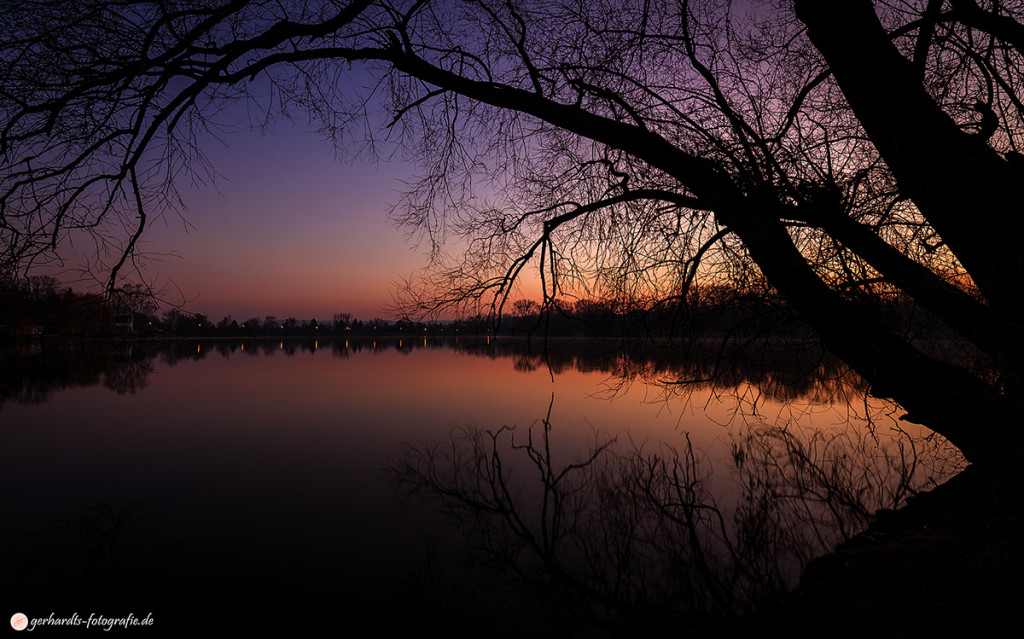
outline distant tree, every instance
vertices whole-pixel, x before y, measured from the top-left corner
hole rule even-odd
[[[349,313],[335,313],[333,317],[333,327],[335,331],[343,331],[347,328],[349,328],[352,320],[352,315]]]
[[[194,319],[191,315],[176,308],[171,308],[164,313],[162,317],[162,322],[166,330],[179,335],[188,335],[194,333],[195,325]]]
[[[33,303],[37,303],[55,297],[58,293],[59,283],[56,278],[49,276],[32,276],[24,279],[21,283],[21,287],[27,300]]]
[[[521,299],[515,301],[513,305],[514,314],[518,317],[527,317],[535,315],[541,311],[540,305],[534,300]]]
[[[128,283],[107,291],[108,302],[115,313],[129,313],[147,316],[156,312],[159,307],[158,301],[149,286],[136,283]]]

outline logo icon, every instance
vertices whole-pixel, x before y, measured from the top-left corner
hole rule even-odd
[[[22,613],[15,613],[11,619],[11,624],[12,628],[18,631],[24,630],[28,625],[28,619],[26,615]]]

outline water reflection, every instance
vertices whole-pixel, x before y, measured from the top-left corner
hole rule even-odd
[[[531,621],[507,618],[505,595],[523,597],[549,612],[531,623],[561,629],[653,626],[750,612],[781,598],[808,559],[863,529],[878,508],[892,508],[957,471],[960,457],[926,429],[902,429],[892,407],[867,397],[862,384],[814,350],[771,344],[734,353],[711,341],[679,349],[653,343],[621,347],[589,340],[506,341],[416,340],[229,340],[46,344],[33,350],[8,349],[0,367],[0,447],[19,452],[0,467],[0,494],[16,517],[0,533],[0,565],[21,576],[4,583],[0,598],[32,593],[47,606],[60,594],[69,607],[102,590],[118,601],[162,602],[171,616],[210,596],[242,612],[283,605],[321,616],[339,608],[363,617],[400,602],[406,624],[469,625],[482,633],[514,635]],[[394,484],[423,508],[406,518],[391,507]],[[390,485],[378,472],[388,464]]]
[[[61,599],[64,590],[89,593],[90,597],[122,595],[140,583],[158,577],[165,564],[181,558],[175,544],[168,543],[159,536],[159,522],[145,502],[129,501],[121,504],[98,503],[40,529],[33,530],[30,536],[15,541],[12,552],[5,557],[5,566],[13,576],[13,586],[16,593],[48,591],[53,604]]]
[[[495,343],[490,337],[410,340],[395,339],[185,340],[118,342],[66,342],[9,347],[0,352],[0,405],[9,400],[21,403],[43,403],[57,390],[101,384],[122,394],[144,390],[155,360],[172,367],[180,362],[201,361],[214,354],[226,360],[236,355],[263,357],[329,352],[333,358],[345,359],[356,353],[410,353],[421,350],[453,350],[493,360],[511,359],[515,370],[526,373],[543,370],[555,376],[568,371],[609,374],[613,391],[635,382],[659,384],[671,395],[709,388],[730,390],[749,384],[766,398],[782,401],[802,399],[818,402],[855,400],[867,391],[862,381],[817,348],[769,341],[754,348],[735,348],[712,340],[686,344],[684,349],[674,343],[640,342],[614,343],[583,339],[552,339],[542,343],[512,337]]]
[[[899,430],[882,435],[848,429],[805,431],[785,426],[752,422],[730,434],[731,461],[728,468],[715,467],[684,433],[679,444],[639,442],[598,433],[574,459],[559,463],[552,457],[550,413],[531,428],[454,427],[445,438],[407,446],[390,464],[390,477],[405,498],[428,503],[446,516],[471,550],[470,560],[506,577],[510,587],[527,587],[534,605],[556,618],[571,613],[570,626],[650,631],[680,628],[680,622],[744,616],[782,601],[808,561],[865,529],[877,510],[899,508],[908,496],[927,490],[958,472],[963,458],[944,441]],[[734,492],[722,494],[721,474],[732,475]]]
[[[0,354],[0,407],[8,401],[24,404],[40,404],[49,401],[55,392],[63,389],[101,385],[120,394],[134,393],[145,388],[147,377],[152,371],[153,353],[147,350],[128,346],[113,348],[106,344],[70,343],[55,347],[42,348],[39,344],[18,348],[10,348]]]

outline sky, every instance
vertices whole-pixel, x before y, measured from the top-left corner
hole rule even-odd
[[[182,222],[152,229],[152,248],[156,251],[173,250],[177,257],[166,259],[152,270],[172,280],[186,298],[195,298],[188,306],[215,319],[229,313],[239,319],[268,315],[329,319],[335,312],[347,312],[364,319],[385,315],[394,283],[426,264],[426,256],[406,243],[406,233],[387,220],[388,207],[399,199],[402,178],[413,177],[416,168],[402,163],[341,162],[335,159],[332,148],[316,133],[299,126],[281,122],[268,136],[243,131],[223,138],[228,144],[207,144],[207,155],[220,175],[215,184],[181,189],[188,209],[184,216],[193,228],[187,229]]]
[[[400,319],[391,309],[398,285],[428,265],[429,247],[416,245],[406,229],[398,228],[389,218],[389,211],[418,173],[417,165],[399,159],[343,160],[311,123],[278,121],[267,134],[251,131],[238,114],[236,130],[200,139],[200,147],[217,174],[211,184],[182,179],[176,184],[187,209],[149,222],[137,248],[145,257],[144,276],[165,303],[160,313],[174,306],[218,321],[227,315],[238,321],[266,317],[329,320],[337,313],[347,313],[363,321],[379,317],[391,320]],[[94,282],[75,280],[81,266],[94,258],[95,243],[85,238],[60,251],[66,268],[57,275],[81,291]],[[535,274],[524,272],[512,297],[541,297]],[[381,155],[401,156],[401,152],[384,146]],[[447,246],[448,253],[458,253],[458,246]]]
[[[407,242],[407,233],[388,220],[389,207],[399,199],[404,182],[416,176],[416,167],[405,162],[338,161],[330,144],[304,123],[279,122],[268,135],[242,130],[200,141],[205,153],[218,174],[213,184],[177,184],[187,208],[180,217],[172,215],[149,224],[139,247],[148,257],[145,276],[160,289],[167,302],[185,302],[184,310],[207,314],[213,321],[229,315],[238,320],[271,315],[323,321],[342,311],[361,319],[392,318],[387,309],[396,283],[426,265],[428,255]],[[70,263],[80,262],[92,246],[85,241],[71,250]]]
[[[428,264],[428,247],[417,247],[409,241],[408,230],[395,227],[387,214],[419,172],[419,166],[397,159],[374,161],[338,160],[334,148],[296,106],[296,121],[278,120],[267,133],[254,132],[248,127],[250,102],[218,103],[216,122],[231,129],[199,139],[198,145],[218,175],[213,184],[195,184],[183,178],[176,184],[186,206],[180,217],[171,213],[163,219],[151,219],[136,249],[146,257],[144,276],[166,302],[217,321],[228,315],[239,321],[271,315],[281,318],[330,320],[335,313],[348,313],[359,319],[399,319],[390,311],[398,285]],[[81,266],[95,260],[95,243],[88,237],[74,241],[59,250],[65,269],[54,274],[79,290],[98,290],[95,281],[81,280]],[[356,95],[375,83],[367,71],[355,68],[347,77]],[[270,93],[267,79],[259,77],[244,86],[259,104]],[[541,298],[536,277],[523,273],[524,288],[512,295]],[[402,151],[380,144],[381,157],[401,158]],[[366,103],[372,114],[376,97]],[[447,246],[448,253],[458,254],[458,247]],[[370,126],[382,118],[371,115]]]

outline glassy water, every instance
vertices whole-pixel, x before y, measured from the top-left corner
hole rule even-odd
[[[557,634],[607,629],[629,620],[747,613],[772,601],[793,586],[803,563],[864,528],[877,508],[897,508],[907,496],[950,478],[963,463],[956,451],[922,428],[900,422],[895,408],[867,396],[856,380],[812,355],[764,345],[738,357],[723,357],[716,343],[682,349],[661,344],[627,353],[597,341],[491,343],[483,341],[201,341],[22,348],[6,354],[0,392],[0,486],[6,513],[2,530],[2,599],[31,617],[90,612],[119,616],[152,612],[165,630],[212,624],[227,629],[336,619],[340,629],[363,617],[380,629],[439,627],[510,635],[539,627]]]

